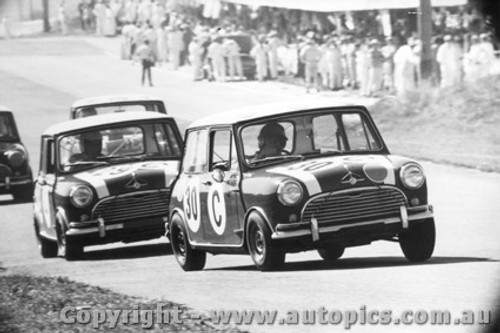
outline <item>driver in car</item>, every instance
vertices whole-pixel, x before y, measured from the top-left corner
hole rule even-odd
[[[80,147],[81,153],[76,154],[72,155],[69,162],[72,163],[80,161],[95,161],[99,155],[101,157],[102,143],[102,137],[98,131],[84,133],[80,135]]]
[[[252,159],[252,161],[263,159],[268,157],[281,156],[284,154],[284,149],[286,145],[288,138],[286,137],[285,130],[283,126],[276,122],[270,122],[263,126],[259,134],[258,139],[258,146],[259,150],[257,151]]]

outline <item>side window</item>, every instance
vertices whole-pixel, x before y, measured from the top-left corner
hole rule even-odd
[[[225,164],[227,170],[231,169],[230,168],[231,148],[231,132],[228,130],[219,130],[211,133],[211,141],[210,164],[210,171],[212,171],[215,165],[220,164]]]
[[[202,172],[206,170],[207,162],[207,154],[208,130],[189,131],[186,141],[185,153],[183,161],[182,172],[187,173],[197,173]]]
[[[156,141],[159,147],[158,147],[162,156],[168,156],[177,157],[181,155],[181,149],[178,141],[174,131],[170,124],[156,124],[155,127],[155,133]]]
[[[325,115],[314,117],[312,121],[312,132],[314,146],[314,150],[327,151],[334,151],[342,149],[341,143],[341,139],[339,134],[337,122],[333,114],[329,114]]]
[[[350,150],[365,150],[380,149],[380,145],[374,138],[369,128],[360,114],[356,114],[346,114],[342,115],[342,119],[349,144]]]

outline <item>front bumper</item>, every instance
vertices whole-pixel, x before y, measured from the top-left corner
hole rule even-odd
[[[149,217],[138,220],[128,221],[121,223],[116,223],[108,224],[101,218],[95,220],[84,222],[70,222],[68,230],[66,232],[66,236],[75,240],[85,245],[89,245],[102,244],[121,241],[124,242],[130,242],[158,238],[165,234],[164,226],[166,217]]]
[[[431,205],[425,205],[408,208],[404,206],[400,206],[400,216],[388,218],[370,220],[352,223],[329,226],[321,226],[314,218],[309,221],[304,221],[295,223],[279,224],[276,227],[275,232],[272,233],[271,238],[275,240],[284,240],[300,238],[307,238],[313,242],[324,240],[325,235],[335,233],[346,231],[351,231],[355,232],[357,228],[366,229],[371,226],[379,226],[386,230],[401,230],[408,229],[413,224],[421,222],[427,219],[433,218],[433,209]]]
[[[22,176],[12,177],[8,176],[3,179],[0,180],[0,190],[4,191],[8,191],[12,189],[12,187],[27,185],[31,184],[32,180],[30,176]]]

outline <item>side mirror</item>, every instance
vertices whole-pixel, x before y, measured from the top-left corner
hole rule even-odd
[[[220,168],[215,168],[212,172],[212,178],[218,183],[222,183],[224,179],[225,173],[224,175],[224,171]]]

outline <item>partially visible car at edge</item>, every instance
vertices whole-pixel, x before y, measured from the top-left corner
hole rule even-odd
[[[113,95],[97,96],[79,99],[72,104],[70,111],[70,119],[73,119],[102,114],[130,111],[147,111],[158,112],[164,114],[168,114],[164,103],[162,99],[149,95],[124,94],[122,95]]]
[[[77,259],[82,255],[85,246],[115,242],[131,242],[161,237],[165,233],[164,224],[167,218],[171,183],[176,177],[183,149],[182,140],[175,121],[172,117],[152,112],[124,112],[126,113],[101,115],[68,121],[53,126],[46,130],[41,138],[40,170],[35,182],[34,225],[42,257],[52,257],[58,255],[67,259]]]
[[[29,162],[29,157],[28,152],[21,140],[16,124],[12,110],[4,106],[0,106],[0,194],[11,194],[14,198],[14,200],[22,202],[31,201],[33,197],[33,182],[32,171]]]

